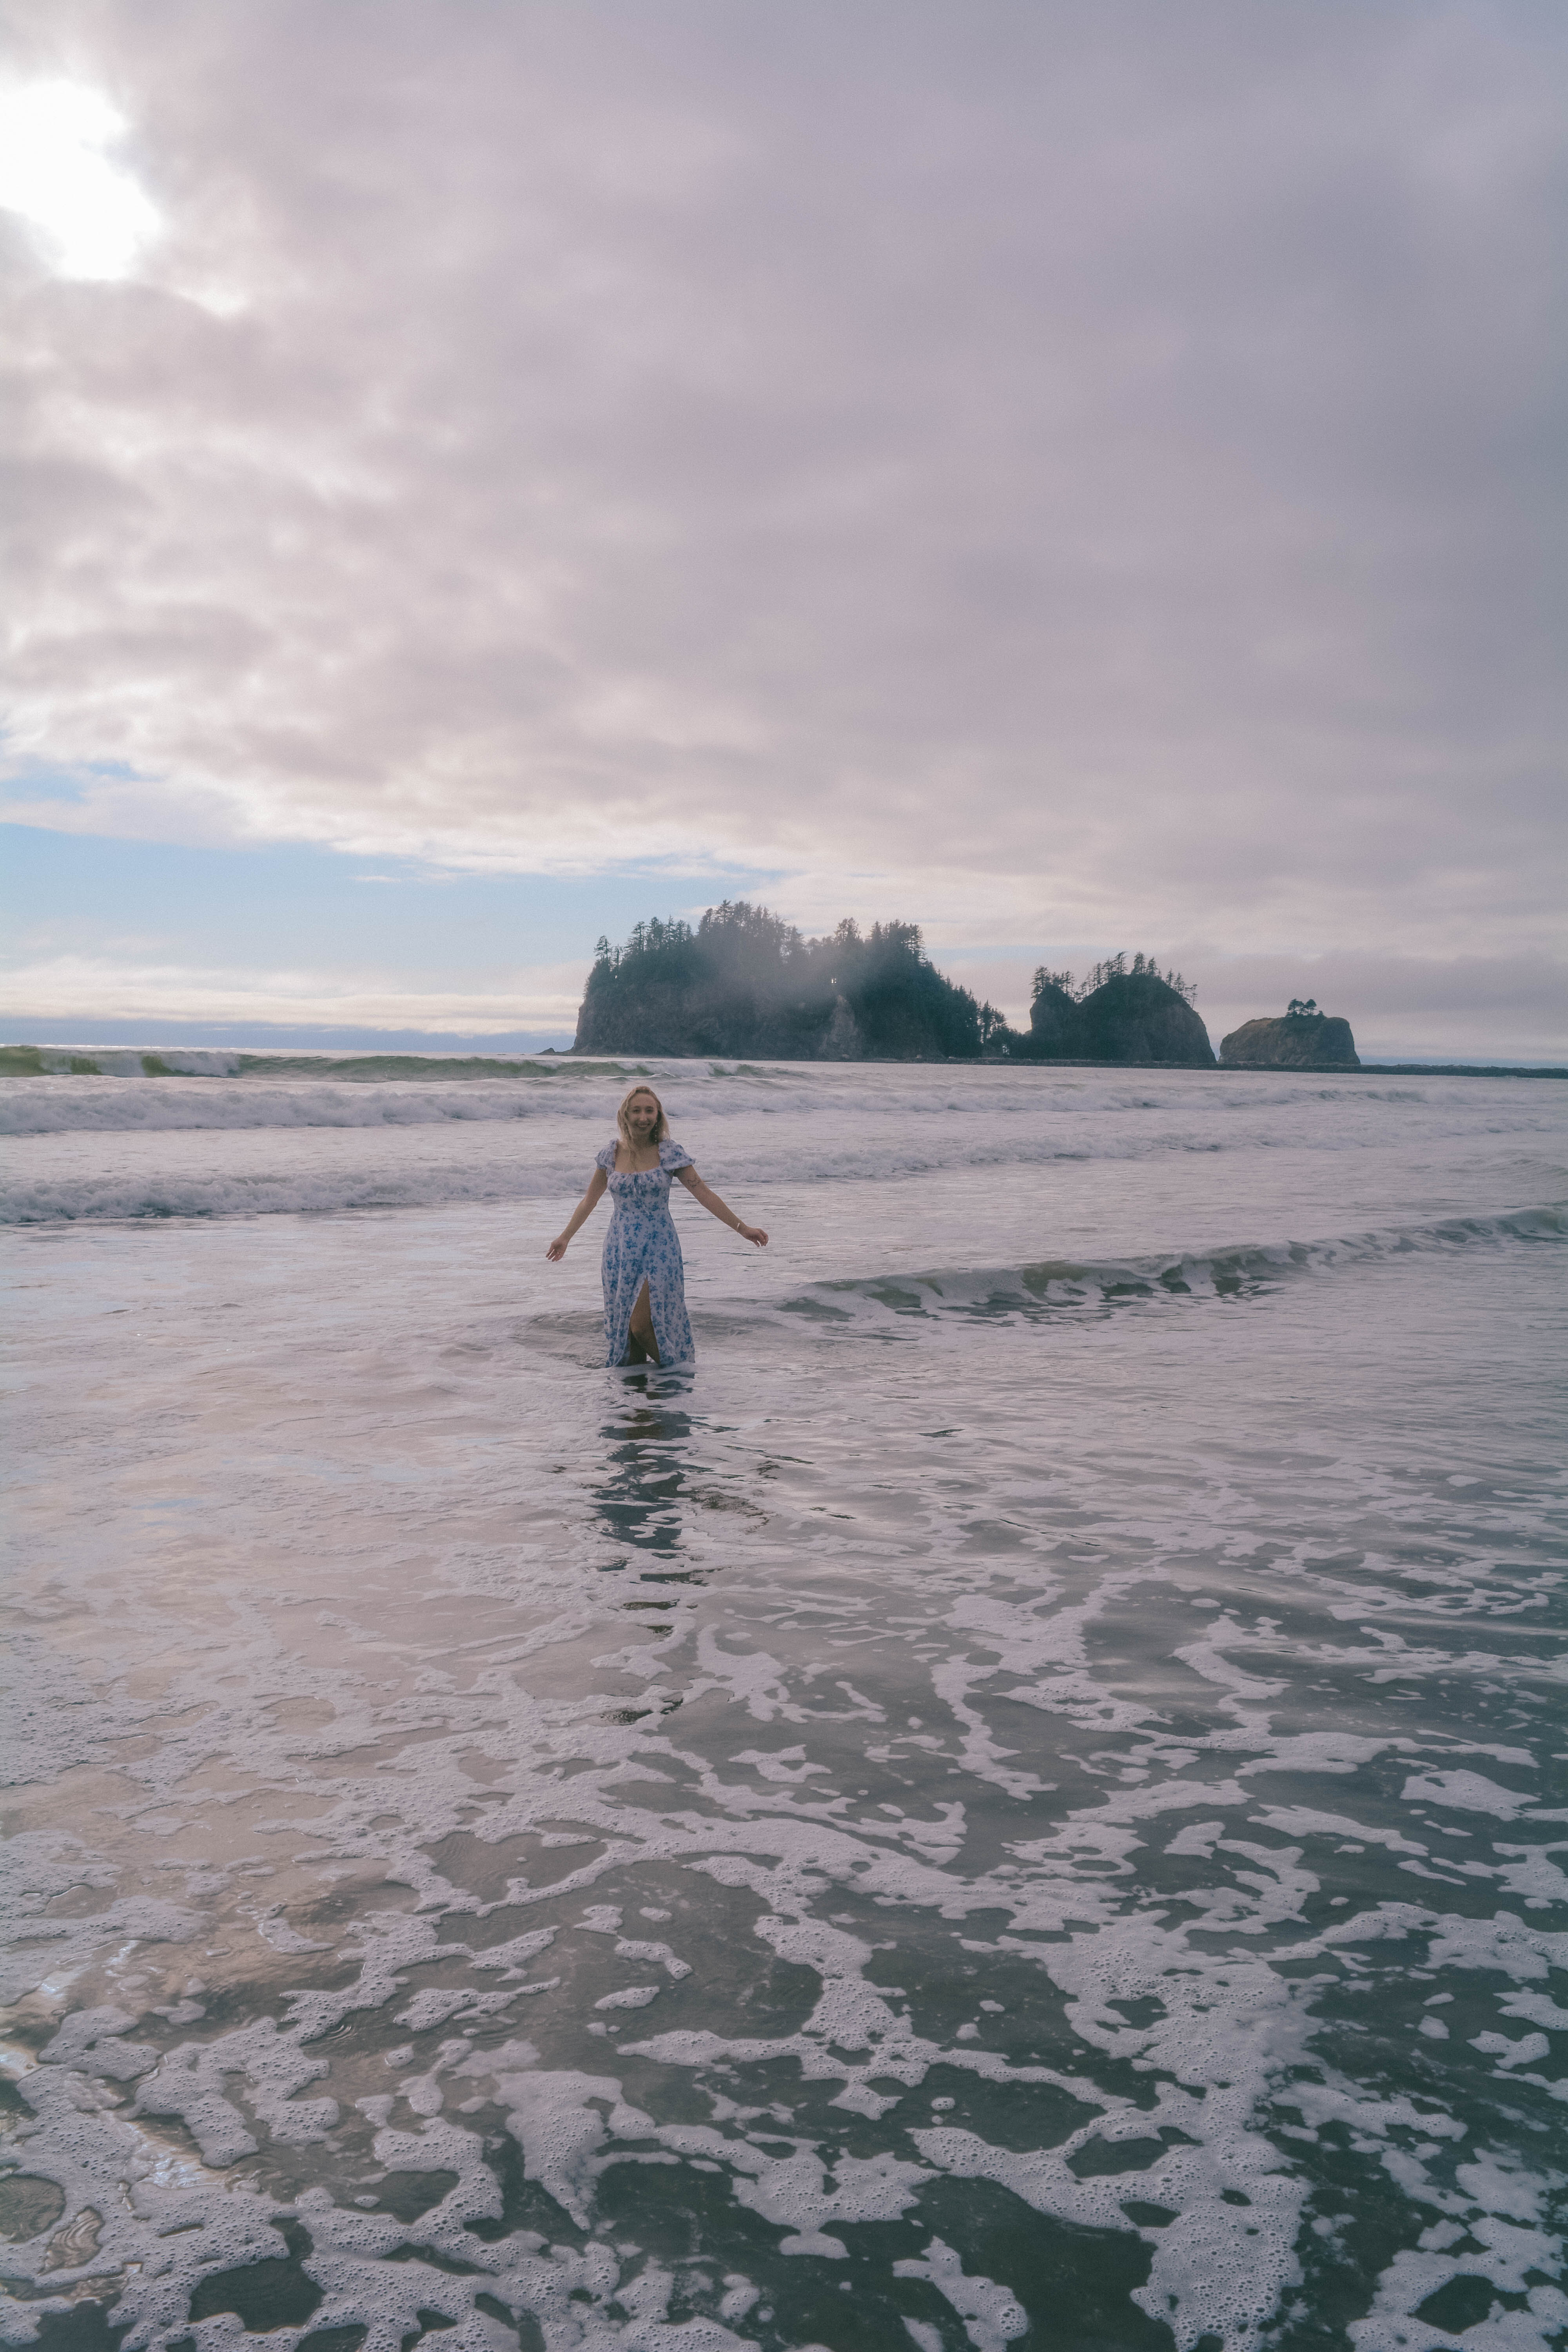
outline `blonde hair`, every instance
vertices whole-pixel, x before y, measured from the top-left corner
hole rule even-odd
[[[616,1127],[621,1137],[629,1146],[632,1141],[627,1115],[629,1104],[639,1096],[647,1096],[654,1101],[658,1109],[658,1116],[648,1139],[656,1145],[663,1143],[668,1137],[668,1120],[660,1099],[650,1086],[639,1084],[629,1090],[619,1105],[616,1115]]]

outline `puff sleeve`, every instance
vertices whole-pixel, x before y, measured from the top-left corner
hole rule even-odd
[[[672,1175],[684,1168],[694,1165],[691,1156],[679,1144],[668,1139],[659,1145],[659,1163],[661,1171]]]
[[[595,1156],[595,1166],[608,1173],[614,1173],[618,1145],[618,1139],[613,1138]]]

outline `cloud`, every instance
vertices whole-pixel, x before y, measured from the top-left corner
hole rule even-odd
[[[725,4],[514,9],[171,0],[153,12],[55,1],[20,41],[10,70],[105,91],[163,230],[135,282],[86,285],[50,276],[20,230],[1,249],[11,404],[8,740],[17,766],[75,776],[79,801],[17,799],[24,822],[178,841],[312,841],[367,857],[578,874],[651,856],[770,866],[792,915],[908,912],[941,940],[1215,941],[1220,956],[1470,958],[1543,952],[1560,934],[1561,610],[1552,601],[1561,370],[1549,340],[1565,26],[1549,10],[1226,5],[736,9]]]
[[[160,225],[156,211],[132,174],[116,164],[110,152],[122,139],[127,125],[99,92],[68,81],[37,83],[0,92],[0,205],[29,222],[50,267],[66,278],[110,280],[129,276]]]
[[[335,967],[270,970],[216,965],[191,966],[124,951],[96,956],[66,953],[40,958],[5,971],[4,1021],[18,1031],[53,1024],[63,1034],[74,1024],[94,1024],[110,1010],[117,1020],[228,1027],[311,1026],[335,1030],[456,1033],[478,1037],[529,1031],[571,1038],[586,970],[584,962],[520,968],[486,986],[411,985],[395,974]]]

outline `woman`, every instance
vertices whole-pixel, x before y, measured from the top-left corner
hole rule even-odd
[[[607,1366],[652,1360],[664,1365],[689,1362],[696,1354],[684,1298],[682,1254],[669,1206],[669,1188],[676,1176],[706,1209],[757,1247],[767,1245],[767,1232],[742,1223],[700,1178],[685,1150],[669,1140],[664,1108],[651,1087],[638,1085],[625,1097],[616,1114],[617,1136],[597,1154],[593,1175],[567,1225],[547,1247],[547,1259],[557,1263],[607,1188],[615,1207],[602,1257]]]

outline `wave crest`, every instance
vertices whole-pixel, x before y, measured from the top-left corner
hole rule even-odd
[[[1047,1318],[1137,1302],[1258,1296],[1291,1279],[1328,1275],[1359,1264],[1468,1248],[1568,1242],[1568,1204],[1544,1204],[1488,1216],[1462,1216],[1308,1242],[1240,1244],[1224,1249],[1100,1263],[1048,1259],[1011,1267],[949,1270],[826,1281],[783,1303],[783,1312],[846,1324],[893,1318],[907,1319]]]

